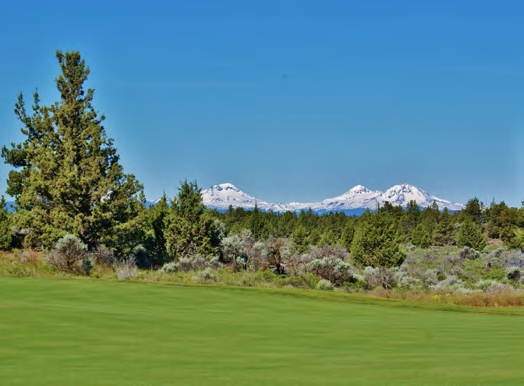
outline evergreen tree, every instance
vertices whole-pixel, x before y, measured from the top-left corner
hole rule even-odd
[[[417,226],[419,222],[421,214],[420,206],[418,204],[415,200],[410,200],[406,208],[406,216],[407,222],[408,232],[413,232]]]
[[[428,248],[430,245],[430,234],[426,227],[425,227],[421,224],[419,224],[415,230],[412,236],[412,244],[421,248]]]
[[[144,245],[148,253],[149,257],[153,259],[152,264],[157,265],[161,265],[169,260],[166,248],[166,242],[164,234],[165,220],[169,212],[169,208],[165,192],[158,201],[147,210],[147,222],[144,226],[146,229],[145,241]]]
[[[310,244],[309,235],[306,228],[302,225],[298,225],[294,230],[291,237],[293,247],[296,252],[300,254],[305,253],[308,249]]]
[[[448,209],[444,207],[444,210],[441,215],[438,223],[434,228],[432,235],[433,244],[442,246],[443,245],[448,245],[453,243],[455,230],[452,217],[449,213]]]
[[[405,254],[401,250],[396,234],[396,223],[387,216],[379,214],[368,216],[360,222],[355,231],[354,238],[351,247],[351,258],[357,265],[384,268],[388,268],[401,265],[405,258]]]
[[[347,221],[341,233],[341,236],[338,244],[345,248],[349,251],[351,249],[351,245],[354,237],[355,229],[354,222],[352,219],[351,221]]]
[[[487,246],[487,239],[478,225],[474,223],[470,217],[466,217],[462,223],[459,229],[457,236],[457,245],[460,247],[466,246],[481,251]]]
[[[463,210],[463,214],[473,220],[476,224],[480,226],[482,223],[482,207],[480,202],[478,198],[474,197],[476,198],[471,199],[467,202],[465,207]]]
[[[330,228],[326,230],[325,230],[320,239],[317,246],[334,245],[337,243],[338,238],[335,233],[333,229],[334,228]]]
[[[5,250],[9,249],[12,240],[10,219],[9,214],[6,207],[6,202],[3,196],[1,196],[0,201],[0,250]]]
[[[181,183],[178,195],[171,203],[170,209],[164,220],[164,235],[166,246],[166,250],[170,257],[177,259],[181,257],[186,257],[198,254],[206,256],[213,255],[218,251],[219,241],[216,236],[218,230],[212,217],[206,210],[202,200],[201,191],[196,182],[189,182],[185,181]]]
[[[7,193],[16,199],[15,226],[31,230],[24,240],[32,247],[50,247],[61,237],[68,233],[74,234],[90,246],[100,243],[115,247],[122,245],[121,237],[135,226],[132,222],[136,216],[136,205],[142,188],[133,175],[124,174],[113,140],[107,137],[103,126],[104,116],[99,116],[92,104],[94,89],[83,90],[90,71],[78,52],[63,52],[57,51],[56,55],[61,71],[55,82],[60,95],[59,101],[49,106],[41,106],[38,93],[34,93],[33,114],[27,114],[22,93],[15,106],[15,113],[23,125],[22,133],[25,137],[24,142],[17,144],[12,143],[10,148],[3,146],[2,153],[5,162],[15,168],[9,172]]]
[[[251,230],[255,240],[258,240],[262,238],[262,232],[263,224],[262,215],[258,207],[258,205],[256,201],[255,204],[254,208],[252,212],[250,212],[250,217],[248,229]]]
[[[518,228],[514,230],[514,237],[513,239],[514,243],[514,247],[517,248],[521,250],[521,252],[524,252],[524,230],[520,228]]]

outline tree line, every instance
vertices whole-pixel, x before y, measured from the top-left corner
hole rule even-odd
[[[503,202],[486,205],[475,198],[470,200],[462,211],[451,213],[445,208],[441,212],[435,202],[431,207],[421,208],[413,200],[404,208],[386,203],[376,211],[368,211],[358,217],[337,213],[317,215],[311,211],[277,213],[231,207],[224,213],[206,208],[202,200],[201,191],[196,182],[183,181],[176,196],[172,198],[164,196],[153,206],[147,208],[142,186],[134,175],[125,173],[112,139],[108,137],[103,124],[105,117],[93,108],[94,89],[84,89],[89,73],[89,68],[78,52],[57,52],[56,56],[61,72],[55,80],[60,99],[49,106],[41,105],[39,94],[35,91],[29,112],[24,97],[21,93],[15,105],[15,113],[22,125],[23,142],[3,146],[1,156],[12,168],[8,176],[6,193],[15,198],[15,213],[7,213],[4,198],[0,204],[0,249],[23,248],[50,250],[67,235],[73,235],[80,240],[87,250],[94,250],[102,246],[119,258],[133,256],[143,267],[156,267],[191,256],[228,261],[227,245],[235,235],[240,237],[247,229],[253,242],[270,241],[277,252],[278,240],[286,240],[298,256],[313,247],[337,246],[350,252],[353,263],[363,267],[391,267],[400,265],[406,256],[402,246],[408,244],[423,248],[446,245],[465,246],[482,251],[491,239],[500,240],[509,249],[524,249],[524,208],[509,207]],[[275,252],[273,266],[278,268],[279,253]]]

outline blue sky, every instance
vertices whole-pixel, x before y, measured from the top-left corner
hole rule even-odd
[[[462,203],[475,196],[485,201],[498,200],[518,207],[524,198],[524,25],[521,19],[524,3],[513,1],[275,1],[94,1],[85,2],[57,1],[16,1],[3,3],[0,18],[0,143],[22,140],[12,108],[20,91],[30,96],[37,86],[45,103],[58,100],[53,80],[58,74],[55,50],[79,50],[92,70],[88,86],[95,88],[94,108],[107,115],[106,130],[114,139],[126,171],[135,174],[144,185],[147,197],[154,200],[164,192],[173,197],[181,179],[197,180],[201,187],[230,181],[246,192],[271,202],[314,201],[340,194],[358,184],[382,191],[397,183],[411,183],[436,196]],[[5,191],[8,168],[0,164],[0,192]]]

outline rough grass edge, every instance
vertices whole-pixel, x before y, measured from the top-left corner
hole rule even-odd
[[[484,314],[514,316],[524,316],[524,307],[484,307],[412,301],[393,298],[385,298],[364,294],[352,294],[340,292],[313,290],[307,290],[291,288],[275,288],[243,287],[219,285],[178,283],[168,282],[153,282],[143,280],[137,281],[123,281],[103,280],[104,283],[113,283],[116,285],[145,285],[162,286],[185,287],[213,290],[249,292],[257,292],[275,296],[292,297],[304,299],[340,302],[344,302],[361,305],[385,306],[387,307],[413,309],[432,311],[445,311]],[[10,280],[75,281],[80,278],[74,277],[60,278],[60,279],[45,277],[46,278],[0,276],[0,282],[3,280]],[[86,282],[100,282],[100,280],[83,277],[79,280]]]

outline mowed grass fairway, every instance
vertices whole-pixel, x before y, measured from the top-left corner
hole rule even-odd
[[[89,280],[65,280],[0,278],[0,385],[79,384],[111,385],[116,384],[239,385],[264,384],[268,385],[427,384],[522,384],[524,380],[524,317],[414,309],[292,296],[283,296],[286,292],[208,287],[192,287]]]

